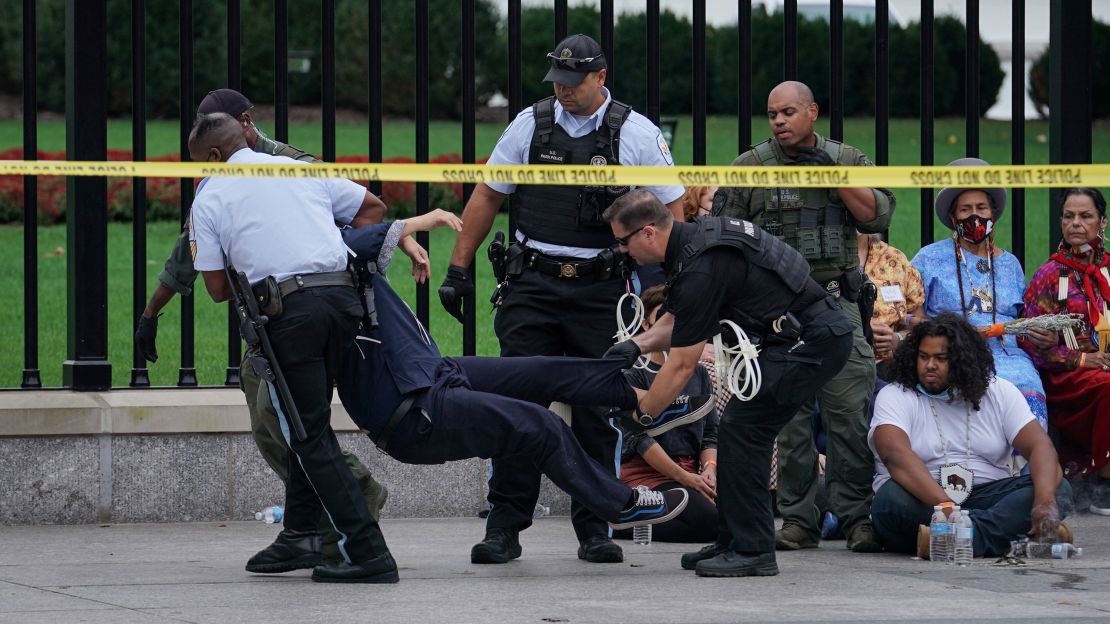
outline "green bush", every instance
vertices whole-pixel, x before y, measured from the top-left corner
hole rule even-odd
[[[1092,26],[1092,77],[1091,92],[1092,118],[1101,119],[1110,117],[1110,101],[1103,95],[1110,92],[1110,25],[1096,20]],[[1049,53],[1047,48],[1031,66],[1029,77],[1030,83],[1029,94],[1039,114],[1044,118],[1048,118],[1049,102],[1050,72]]]

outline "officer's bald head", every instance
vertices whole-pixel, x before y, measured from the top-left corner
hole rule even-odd
[[[816,142],[813,128],[818,116],[818,106],[815,101],[811,89],[803,83],[796,81],[786,81],[776,86],[768,96],[767,115],[775,139],[786,155],[792,157],[796,156],[799,148],[813,147]]]
[[[192,160],[200,162],[226,162],[229,157],[240,149],[247,147],[247,143],[240,125],[236,119],[225,113],[220,112],[199,116],[191,130],[189,142],[189,150]]]
[[[807,106],[816,103],[811,89],[804,83],[797,81],[784,81],[775,87],[771,92],[769,96],[769,100],[776,99],[787,98],[803,106]]]

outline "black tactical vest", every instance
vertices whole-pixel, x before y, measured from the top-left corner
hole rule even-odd
[[[740,293],[740,301],[732,301],[725,312],[737,313],[741,318],[733,318],[747,331],[753,331],[761,334],[767,331],[773,321],[789,311],[801,309],[825,296],[825,291],[810,278],[810,267],[799,253],[781,240],[748,221],[731,217],[702,217],[695,221],[698,229],[683,247],[669,277],[668,286],[672,286],[680,277],[683,269],[708,249],[720,246],[728,246],[741,254],[748,269],[744,283],[734,291]]]
[[[631,187],[580,187],[560,185],[527,185],[516,186],[513,218],[516,226],[527,238],[550,244],[592,248],[608,248],[614,243],[611,229],[600,214],[616,199],[629,191]],[[580,138],[571,138],[554,120],[554,96],[533,104],[535,127],[529,150],[528,164],[581,165],[592,166],[619,165],[619,137],[621,127],[632,110],[628,106],[613,99],[604,114],[604,122],[601,127]]]

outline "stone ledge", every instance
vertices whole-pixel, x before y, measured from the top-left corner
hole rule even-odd
[[[96,393],[61,391],[0,391],[0,493],[0,525],[244,520],[253,518],[254,511],[283,500],[283,486],[259,455],[251,436],[249,415],[241,392],[232,388],[210,389],[121,390]],[[488,461],[475,459],[430,466],[403,465],[377,450],[367,436],[360,434],[337,400],[333,402],[333,426],[343,447],[358,456],[390,493],[383,517],[454,517],[475,515],[486,503]],[[556,515],[569,515],[570,499],[544,478],[539,500]]]
[[[211,389],[176,389],[124,390],[84,393],[69,391],[0,391],[0,437],[121,434],[226,433],[250,432],[250,419],[242,392],[233,388]],[[338,432],[353,432],[358,430],[336,397],[332,406],[332,427]]]

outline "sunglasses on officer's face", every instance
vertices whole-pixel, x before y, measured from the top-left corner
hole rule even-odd
[[[579,64],[585,64],[591,62],[600,57],[574,58],[562,58],[552,53],[548,53],[546,57],[553,61],[558,68],[563,69],[577,70]]]
[[[632,231],[623,237],[614,237],[616,242],[621,246],[628,246],[629,242],[633,237],[639,233],[645,228],[649,226],[653,226],[655,223],[648,223],[637,228]]]

